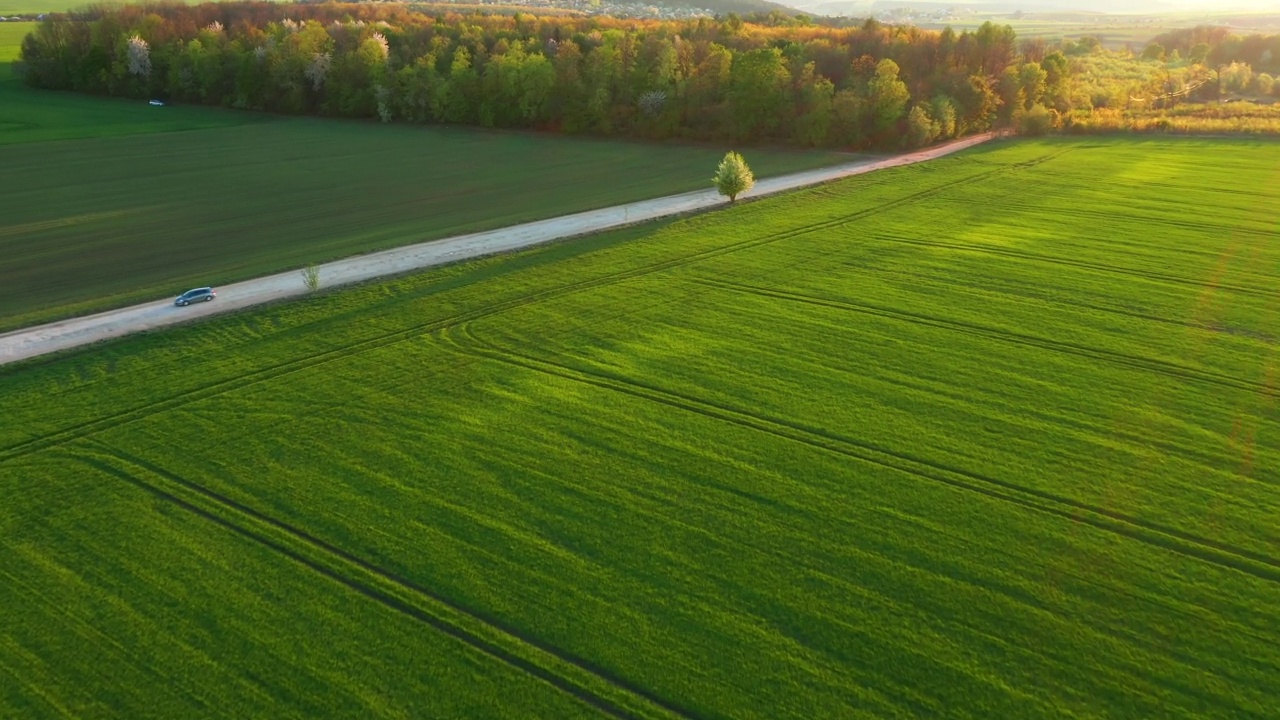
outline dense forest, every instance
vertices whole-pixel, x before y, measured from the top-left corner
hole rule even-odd
[[[1280,38],[1242,39],[1196,30],[1167,38],[1159,58],[1108,53],[1087,40],[1052,45],[1040,40],[1018,41],[1011,27],[986,24],[973,32],[933,31],[868,22],[854,27],[815,24],[810,18],[776,14],[677,21],[417,11],[401,4],[288,4],[243,2],[101,6],[70,14],[49,16],[23,43],[21,71],[31,86],[285,113],[641,137],[864,148],[912,147],[1000,126],[1035,134],[1061,129],[1101,127],[1090,120],[1096,108],[1118,118],[1119,108],[1148,97],[1206,100],[1229,79],[1237,85],[1247,70],[1249,90],[1272,90],[1272,76],[1250,71],[1242,56],[1264,64],[1274,59],[1268,48]]]
[[[93,8],[77,14],[49,16],[23,43],[25,80],[32,86],[279,112],[379,118],[385,121],[450,123],[631,136],[854,147],[914,145],[990,128],[999,119],[1003,93],[1041,114],[1064,93],[1065,67],[1060,55],[1019,66],[1014,32],[991,24],[973,33],[934,32],[876,25],[850,29],[746,23],[735,17],[681,21],[419,13],[398,5],[344,4],[289,5],[258,3],[159,4]]]

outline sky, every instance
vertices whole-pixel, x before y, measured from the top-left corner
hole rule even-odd
[[[1139,13],[1143,14],[1158,13],[1207,12],[1218,13],[1234,11],[1267,12],[1280,16],[1280,0],[915,0],[848,0],[844,5],[869,9],[873,6],[878,10],[885,10],[896,7],[929,5],[941,8],[949,7],[968,8],[979,11],[986,9],[1011,12],[1019,9],[1025,12],[1066,11],[1109,13]],[[779,0],[784,3],[798,7],[817,4],[824,0]]]

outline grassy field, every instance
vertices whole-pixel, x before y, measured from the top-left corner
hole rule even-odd
[[[456,129],[372,125],[311,119],[270,120],[187,132],[0,146],[0,165],[25,169],[0,176],[0,191],[11,209],[0,222],[0,245],[7,259],[0,269],[0,327],[174,294],[189,286],[219,284],[363,252],[705,187],[723,149],[638,144]],[[757,172],[766,175],[799,170],[850,158],[832,153],[756,151],[748,154]],[[147,108],[161,115],[169,108]]]
[[[324,715],[564,717],[576,711],[621,717],[1272,717],[1280,688],[1280,409],[1278,405],[1280,144],[1248,141],[1088,139],[1009,143],[709,214],[472,263],[119,342],[55,361],[0,371],[0,716],[307,716]]]
[[[8,63],[19,58],[22,40],[34,27],[37,23],[19,22],[9,23],[0,23],[0,81],[10,81]]]
[[[7,198],[0,225],[0,330],[181,292],[192,285],[220,284],[362,252],[706,187],[724,148],[615,142],[464,129],[409,127],[270,116],[198,107],[151,107],[144,103],[33,91],[8,78],[0,81],[0,167],[21,169],[0,174],[0,196]],[[758,150],[747,154],[758,175],[782,174],[850,159],[838,153]],[[26,24],[0,25],[0,61],[15,54]]]

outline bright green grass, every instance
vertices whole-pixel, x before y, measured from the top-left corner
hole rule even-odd
[[[0,125],[18,129],[0,134],[0,194],[7,208],[0,220],[0,329],[174,294],[192,285],[220,284],[363,252],[705,187],[723,149],[704,146],[653,145],[522,134],[271,117],[201,108],[163,107],[35,91],[10,83],[0,85]],[[747,155],[759,175],[781,174],[850,159],[836,153],[756,150]],[[36,142],[85,132],[109,134],[112,126],[127,136]]]
[[[497,662],[473,660],[474,684],[452,675],[483,643],[442,639],[385,609],[397,603],[458,626],[591,696],[634,711],[702,717],[1272,717],[1280,690],[1280,403],[1279,144],[1239,141],[1049,141],[999,145],[714,213],[435,271],[107,345],[92,352],[0,372],[0,578],[0,716],[44,716],[97,699],[95,714],[241,717],[296,712],[292,698],[356,709],[367,691],[387,714],[422,715],[411,699],[492,702],[462,714],[560,717],[567,693],[531,692]],[[433,677],[399,658],[407,652],[432,657]],[[393,599],[352,595],[334,579]],[[228,691],[227,705],[192,701]]]
[[[26,15],[53,12],[62,12],[77,6],[82,6],[87,3],[71,3],[60,0],[0,0],[0,16],[12,16],[20,14]]]
[[[18,58],[21,51],[21,44],[24,37],[35,27],[35,23],[7,23],[0,23],[0,63],[8,63]],[[8,80],[8,65],[0,65],[0,79]]]

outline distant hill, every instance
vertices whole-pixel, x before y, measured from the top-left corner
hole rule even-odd
[[[460,8],[493,12],[525,11],[535,13],[547,12],[630,17],[659,17],[669,19],[709,14],[722,16],[732,13],[743,16],[776,12],[794,16],[803,12],[794,7],[766,0],[516,0],[407,0],[408,4],[418,7],[435,7],[456,6]],[[306,3],[317,3],[325,0],[297,0]],[[371,2],[377,0],[353,0],[357,2]]]
[[[1177,14],[1196,11],[1217,13],[1238,10],[1280,12],[1278,4],[1273,0],[1226,0],[1216,3],[1202,1],[1190,2],[1183,0],[989,0],[948,2],[923,0],[789,0],[788,4],[809,13],[857,16],[865,16],[897,8],[908,8],[926,10],[964,9],[985,13],[1046,13],[1051,12],[1125,14]]]

